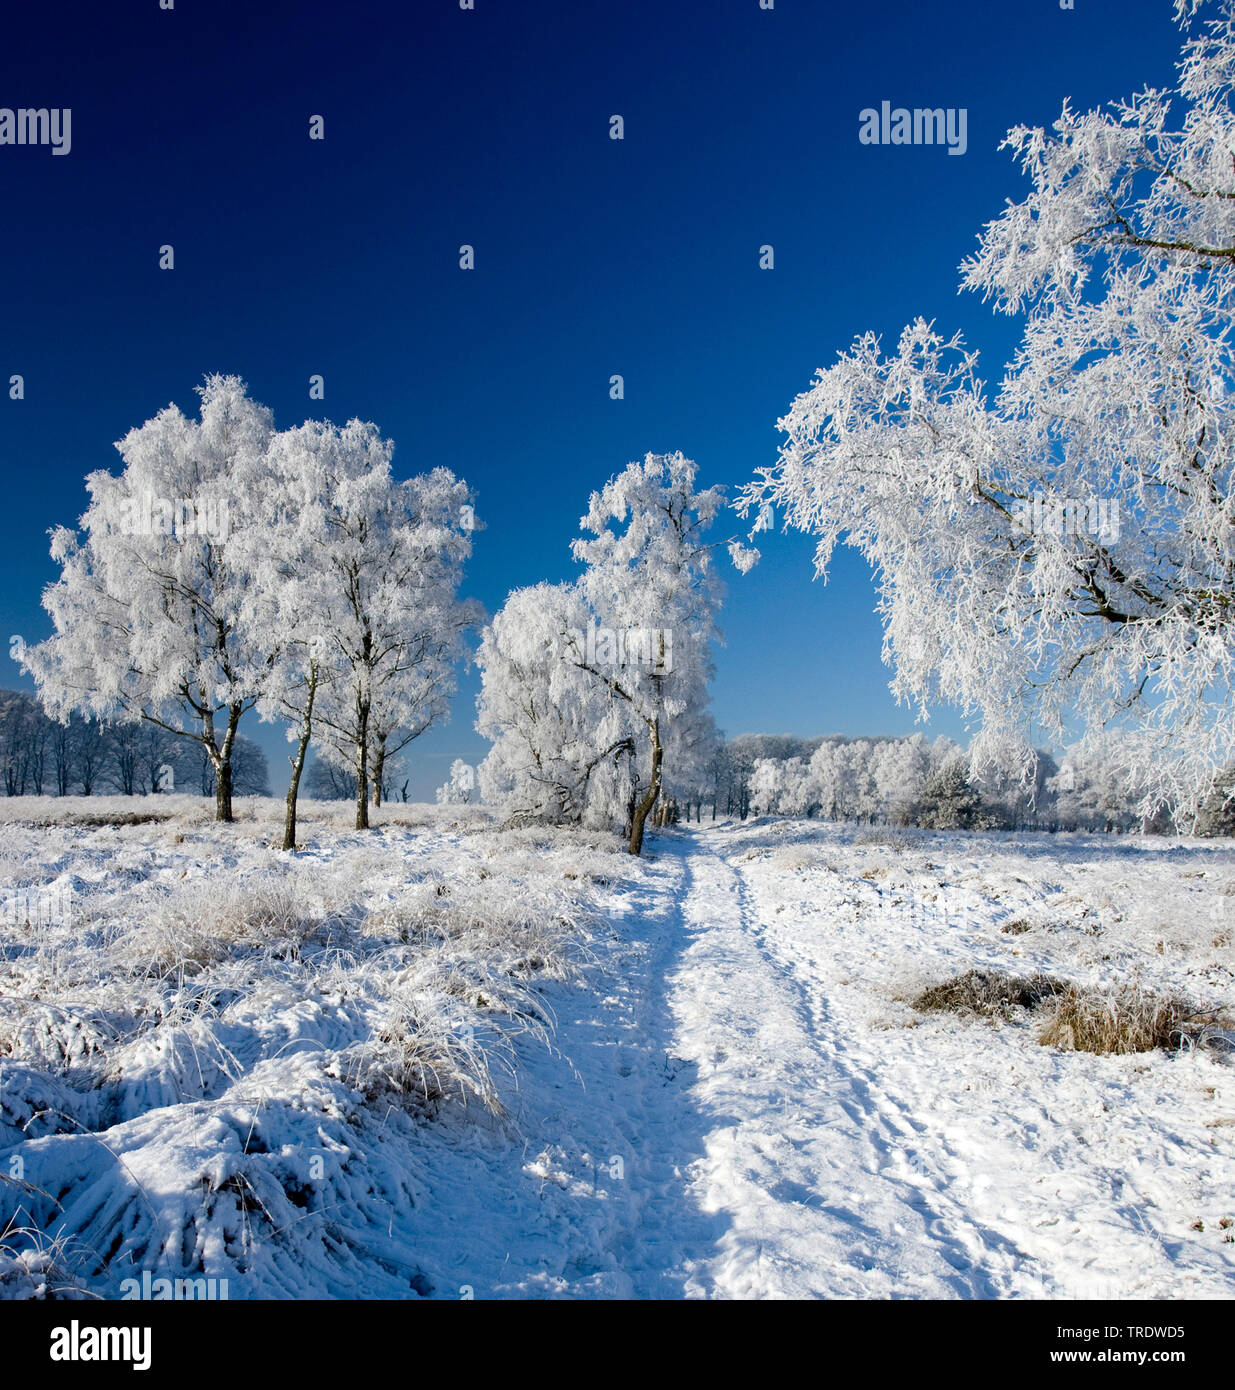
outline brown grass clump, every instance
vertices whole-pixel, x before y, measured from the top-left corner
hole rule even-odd
[[[1043,1045],[1103,1055],[1116,1055],[1196,1047],[1231,1050],[1235,1047],[1235,1020],[1219,1009],[1204,1010],[1182,997],[1158,994],[1144,986],[1135,975],[1131,980],[1099,987],[1083,987],[1042,974],[1025,977],[975,969],[923,991],[911,1003],[922,1012],[949,1012],[963,1016],[989,1018],[1010,1017],[1016,1010],[1041,1011],[1046,1015],[1038,1037]]]
[[[1104,1055],[1138,1053],[1159,1049],[1172,1050],[1216,1042],[1233,1023],[1215,1010],[1206,1011],[1177,996],[1159,995],[1135,980],[1099,988],[1066,987],[1054,1001],[1052,1011],[1041,1032],[1040,1041],[1045,1045]]]
[[[972,970],[964,974],[925,990],[912,1001],[914,1007],[925,1012],[947,1012],[985,1017],[1007,1016],[1015,1009],[1033,1009],[1066,988],[1065,983],[1040,973],[1029,977],[1010,976],[993,971]]]

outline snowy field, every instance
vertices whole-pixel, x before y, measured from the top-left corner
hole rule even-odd
[[[1227,841],[866,831],[802,821],[723,823],[656,834],[640,862],[604,836],[573,830],[501,830],[490,813],[466,807],[389,806],[369,834],[349,830],[347,805],[306,804],[300,855],[278,853],[281,802],[241,800],[235,825],[216,826],[200,800],[159,798],[0,800],[0,1296],[124,1295],[129,1280],[206,1279],[224,1297],[488,1297],[1193,1298],[1235,1295],[1235,1061],[1219,1025],[1186,1049],[1104,1057],[1041,1044],[1039,1010],[983,1018],[914,1008],[920,991],[976,968],[1091,985],[1130,980],[1213,1011],[1235,1006],[1235,851]]]

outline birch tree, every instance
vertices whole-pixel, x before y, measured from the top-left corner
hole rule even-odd
[[[256,702],[270,665],[269,634],[247,630],[237,619],[249,574],[230,559],[229,535],[243,524],[261,477],[272,428],[270,413],[248,397],[245,384],[235,376],[210,376],[200,388],[200,419],[189,419],[172,404],[116,444],[124,466],[119,476],[100,469],[85,479],[90,502],[76,530],[60,526],[52,532],[52,554],[62,573],[44,592],[43,603],[55,626],[51,638],[25,649],[24,667],[34,676],[45,710],[62,720],[74,712],[115,723],[146,721],[174,735],[197,740],[215,770],[217,819],[232,819],[231,758],[241,717]]]
[[[641,738],[643,775],[631,813],[629,850],[641,854],[645,823],[661,795],[668,725],[705,706],[712,669],[711,644],[720,639],[717,617],[724,593],[704,534],[726,503],[723,487],[696,490],[696,464],[679,453],[646,455],[593,494],[581,525],[586,534],[571,545],[574,555],[584,566],[579,588],[595,620],[594,637],[575,633],[568,658],[599,681],[626,706]]]
[[[539,585],[514,591],[483,633],[476,660],[483,679],[476,728],[494,745],[477,772],[484,801],[505,806],[516,819],[625,825],[632,779],[629,765],[636,751],[630,720],[608,688],[566,655],[573,645],[571,634],[582,634],[594,618],[576,584]]]
[[[313,529],[314,571],[320,576],[319,651],[333,673],[329,683],[317,691],[313,717],[325,758],[349,766],[356,781],[356,828],[368,828],[370,785],[382,775],[382,761],[444,715],[466,631],[480,619],[479,607],[456,597],[464,562],[470,552],[471,491],[444,468],[399,482],[391,476],[392,446],[373,425],[354,420],[342,428],[312,422],[303,426],[297,443],[305,458],[305,496],[321,499],[322,516]]]

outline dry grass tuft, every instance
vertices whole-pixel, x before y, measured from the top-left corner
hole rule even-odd
[[[1233,1022],[1214,1010],[1205,1011],[1179,996],[1159,995],[1135,980],[1099,988],[1067,986],[1054,1001],[1051,1015],[1041,1030],[1040,1041],[1045,1045],[1106,1056],[1211,1045],[1223,1038]]]
[[[946,1012],[983,1017],[1006,1017],[1017,1009],[1032,1009],[1069,987],[1065,983],[1047,975],[1037,974],[1027,977],[1012,976],[993,971],[972,970],[961,975],[925,990],[912,1001],[914,1007],[925,1012]]]
[[[395,1096],[411,1110],[434,1109],[442,1102],[477,1103],[493,1116],[505,1113],[490,1062],[509,1045],[492,1037],[479,1041],[471,1025],[454,1020],[425,998],[414,1002],[396,1001],[377,1031],[374,1045],[367,1046],[358,1082],[370,1097]]]
[[[119,954],[130,967],[156,974],[174,970],[191,974],[248,947],[294,956],[307,938],[323,924],[306,909],[305,901],[289,883],[270,880],[223,886],[209,879],[180,890],[155,908],[139,928],[129,936]]]

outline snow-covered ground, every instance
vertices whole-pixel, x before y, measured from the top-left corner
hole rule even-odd
[[[1102,1057],[1042,1046],[1033,1016],[984,1021],[917,1012],[907,1001],[925,987],[978,966],[1090,983],[1132,978],[1210,1008],[1235,1004],[1235,850],[1227,843],[1096,837],[866,833],[809,822],[722,823],[657,835],[642,862],[587,831],[500,829],[486,811],[390,806],[367,835],[348,830],[346,806],[306,806],[300,855],[277,853],[278,802],[243,801],[235,826],[215,827],[200,801],[163,798],[0,803],[0,1131],[0,1295],[22,1297],[67,1284],[118,1297],[134,1277],[227,1279],[227,1297],[1231,1297],[1235,1282],[1235,1068],[1221,1048]],[[88,823],[126,810],[169,818],[121,826]]]

